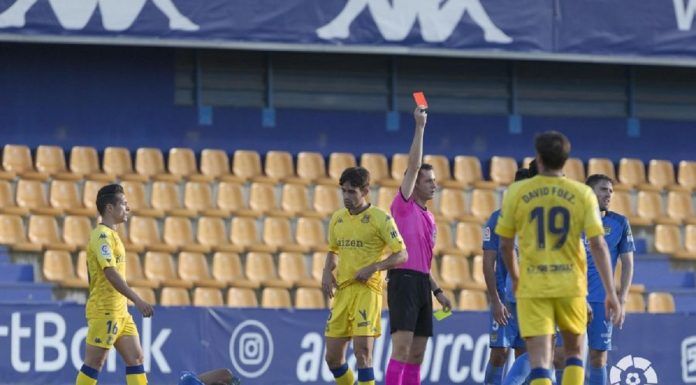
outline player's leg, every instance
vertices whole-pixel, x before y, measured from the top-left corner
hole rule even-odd
[[[587,326],[587,307],[585,297],[572,297],[570,298],[557,298],[554,302],[554,310],[557,316],[556,320],[562,336],[564,348],[565,367],[561,383],[563,385],[581,385],[584,383],[583,346],[585,333]]]
[[[489,340],[490,354],[485,373],[484,382],[485,385],[501,385],[504,373],[504,366],[507,360],[508,348],[510,347],[509,332],[507,325],[499,325],[493,318],[492,313],[489,313]]]
[[[531,367],[525,345],[524,341],[520,334],[516,303],[512,302],[507,304],[511,316],[506,327],[506,332],[511,345],[515,353],[515,360],[507,374],[503,380],[502,385],[521,385],[526,383],[531,372]]]
[[[404,373],[414,337],[412,331],[402,330],[398,330],[391,333],[392,347],[392,353],[386,369],[385,384],[388,385],[402,385]],[[393,325],[394,319],[390,309],[390,325]]]
[[[239,379],[228,369],[221,368],[199,374],[197,378],[206,385],[239,385],[240,383]]]
[[[88,322],[88,330],[86,340],[85,356],[83,365],[78,373],[75,383],[77,385],[93,385],[97,383],[99,373],[107,357],[109,350],[113,346],[112,341],[113,338],[111,333],[115,320],[99,319],[90,319]]]
[[[525,343],[531,365],[530,380],[530,385],[551,385],[551,362],[552,358],[551,349],[551,337],[554,332],[554,308],[552,299],[542,298],[518,298],[517,308],[521,335],[525,338]]]
[[[347,347],[350,341],[350,337],[326,337],[326,351],[325,360],[336,381],[337,385],[353,385],[355,376],[348,366],[345,356]]]
[[[605,385],[607,382],[607,370],[606,370],[608,351],[611,350],[611,338],[613,330],[613,326],[611,322],[606,319],[604,304],[600,302],[592,302],[590,305],[592,309],[593,315],[588,327],[588,339],[590,351],[589,385]]]
[[[144,357],[136,326],[131,316],[122,319],[122,328],[116,341],[114,346],[126,364],[126,379],[127,385],[146,385],[148,381],[144,370],[143,361]]]
[[[413,312],[417,315],[414,328],[414,335],[404,370],[402,381],[402,385],[420,385],[420,370],[429,338],[433,336],[433,306],[430,281],[428,276],[421,276],[417,285],[415,285],[414,296],[419,299]]]
[[[374,385],[374,372],[372,364],[372,355],[375,338],[381,336],[381,318],[382,296],[381,290],[378,292],[364,285],[352,285],[354,296],[352,314],[352,324],[354,353],[356,358],[358,371],[358,385]]]
[[[374,372],[372,364],[372,353],[374,345],[374,337],[370,336],[354,336],[353,341],[354,353],[356,358],[356,362],[358,373],[358,385],[375,385]]]
[[[405,365],[402,382],[402,385],[420,385],[420,370],[429,338],[428,336],[414,336],[409,356]],[[432,318],[429,318],[431,322],[432,325]]]
[[[332,306],[327,322],[325,334],[326,338],[326,351],[325,360],[338,385],[353,385],[355,376],[346,363],[345,354],[352,333],[351,326],[352,321],[351,316],[351,307],[353,292],[352,287],[347,287],[336,291]]]
[[[387,367],[385,385],[401,385],[404,373],[412,346],[414,335],[419,317],[419,310],[427,308],[427,303],[423,303],[421,289],[418,275],[414,272],[399,269],[389,271],[388,290],[388,298],[391,339],[392,343],[392,353]],[[431,311],[427,316],[432,318]],[[429,295],[429,281],[428,286],[428,297]]]

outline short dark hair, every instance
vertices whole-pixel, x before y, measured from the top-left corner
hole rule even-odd
[[[521,168],[516,171],[514,179],[515,182],[529,178],[529,170],[526,168]]]
[[[535,141],[535,148],[541,159],[545,168],[553,170],[561,170],[569,156],[571,147],[570,142],[565,135],[557,131],[546,131],[536,136]]]
[[[531,178],[537,175],[538,175],[538,167],[536,158],[530,162],[530,163],[528,167],[528,178]]]
[[[360,188],[364,188],[369,186],[370,182],[370,174],[368,170],[362,167],[350,167],[345,169],[341,175],[339,182],[341,186],[347,182],[353,187]]]
[[[595,174],[591,175],[586,179],[585,184],[594,189],[594,188],[599,182],[604,181],[611,183],[613,185],[614,182],[613,179],[606,175],[602,174]]]
[[[103,215],[107,204],[116,204],[116,198],[118,194],[124,194],[124,190],[122,186],[118,184],[111,184],[103,187],[99,190],[97,194],[96,203],[97,209],[100,215]]]

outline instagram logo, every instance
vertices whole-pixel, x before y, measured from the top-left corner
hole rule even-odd
[[[261,376],[269,367],[273,357],[273,341],[270,332],[261,322],[254,320],[246,320],[238,325],[234,330],[230,339],[229,350],[231,361],[236,372],[247,378],[255,378]]]

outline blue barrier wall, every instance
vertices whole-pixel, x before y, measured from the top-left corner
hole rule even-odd
[[[328,311],[209,308],[159,308],[152,319],[135,318],[140,333],[149,380],[152,385],[175,384],[180,370],[204,371],[216,367],[228,367],[241,377],[245,384],[269,385],[316,384],[330,383],[333,379],[323,361],[323,330]],[[86,325],[83,306],[71,304],[23,305],[0,305],[0,384],[72,384],[77,369],[82,363]],[[696,382],[696,314],[657,315],[629,314],[623,330],[616,330],[609,362],[611,384],[629,384],[626,377],[635,372],[642,384],[683,384]],[[436,335],[429,344],[421,373],[425,384],[482,384],[488,352],[488,314],[476,312],[457,312],[451,317],[436,323]],[[101,374],[99,383],[104,385],[123,383],[124,369],[122,362],[114,353],[108,360]],[[382,382],[390,352],[389,339],[382,337],[376,342],[373,361],[377,383]],[[388,330],[386,312],[382,321],[383,330]],[[348,364],[355,365],[352,357]]]

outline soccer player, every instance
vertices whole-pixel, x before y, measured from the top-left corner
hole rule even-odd
[[[519,328],[517,323],[515,299],[511,284],[507,284],[508,274],[499,251],[499,237],[494,232],[501,210],[496,210],[491,215],[484,228],[483,235],[483,271],[487,289],[491,304],[489,336],[490,355],[485,374],[484,385],[501,385],[504,374],[503,370],[506,362],[509,348],[514,348],[517,357],[525,351],[524,341],[519,334]],[[529,177],[529,169],[523,168],[516,171],[515,182]]]
[[[445,310],[451,309],[451,303],[430,273],[436,234],[436,226],[433,214],[426,207],[426,201],[433,199],[437,186],[432,165],[422,163],[424,131],[427,119],[427,113],[424,106],[418,106],[414,112],[416,127],[409,153],[409,160],[403,181],[391,205],[391,212],[405,243],[408,258],[406,262],[388,272],[388,298],[391,336],[392,340],[392,354],[386,370],[386,385],[413,385],[420,384],[420,369],[428,339],[433,333],[433,312],[431,291]]]
[[[608,247],[611,259],[612,271],[616,266],[617,260],[621,259],[622,267],[619,300],[623,306],[627,298],[633,275],[633,253],[635,249],[630,225],[627,218],[608,209],[613,192],[613,180],[606,175],[596,174],[588,177],[585,183],[595,192],[602,217],[602,221],[605,231],[604,237]],[[602,303],[605,293],[597,268],[592,259],[588,258],[588,269],[587,273],[588,285],[588,293],[587,300],[592,310],[593,316],[587,328],[590,353],[590,366],[589,385],[605,385],[607,381],[607,351],[611,349],[612,324],[608,322]],[[624,310],[622,305],[618,327],[622,326],[625,316]],[[586,252],[592,255],[591,249],[586,248]]]
[[[328,231],[329,247],[322,278],[322,287],[325,294],[334,299],[325,330],[326,344],[326,361],[338,385],[353,385],[354,375],[346,363],[345,355],[348,344],[352,338],[358,371],[358,385],[374,385],[374,374],[372,366],[372,352],[375,338],[381,335],[382,279],[380,271],[392,268],[406,261],[407,256],[402,238],[392,218],[383,211],[370,205],[368,200],[370,176],[368,171],[361,167],[352,167],[345,170],[339,179],[345,208],[336,211],[331,218]],[[386,247],[392,253],[385,259],[381,258]],[[337,267],[337,275],[332,273]]]
[[[126,363],[126,385],[146,385],[147,380],[143,366],[143,352],[139,341],[137,328],[127,309],[127,300],[131,300],[144,317],[153,316],[153,307],[138,296],[125,282],[126,262],[126,252],[114,226],[126,222],[130,210],[122,186],[115,184],[111,184],[103,187],[97,192],[96,205],[102,219],[100,224],[91,232],[87,253],[89,280],[89,294],[86,306],[86,315],[88,326],[84,363],[77,375],[76,385],[95,385],[100,371],[110,349],[114,346]]]
[[[550,131],[538,135],[535,139],[536,157],[540,175],[512,184],[507,192],[495,232],[500,236],[503,259],[510,275],[517,300],[520,330],[526,344],[532,369],[530,376],[531,385],[551,385],[552,350],[551,345],[554,326],[558,325],[564,341],[566,364],[561,385],[582,385],[584,377],[582,345],[586,328],[587,262],[581,239],[583,231],[586,236],[606,293],[605,305],[607,318],[618,324],[621,310],[614,288],[609,257],[596,198],[589,187],[561,176],[562,169],[569,155],[570,143],[562,133]],[[519,264],[514,255],[514,235],[519,235]]]

